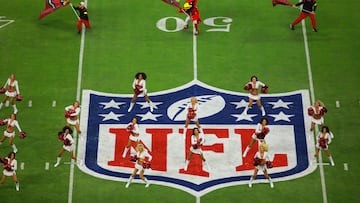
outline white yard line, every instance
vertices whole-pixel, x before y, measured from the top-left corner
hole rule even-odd
[[[194,76],[194,80],[197,80],[197,36],[195,34],[195,26],[193,22],[193,68]]]
[[[83,63],[84,48],[85,38],[85,32],[86,30],[83,24],[83,30],[81,34],[80,50],[79,55],[78,75],[77,85],[76,100],[78,101],[80,100],[81,88],[82,73]],[[69,181],[68,201],[68,203],[72,203],[73,192],[74,182],[74,166],[75,168],[74,160],[71,160],[70,170]],[[75,130],[74,133],[74,135],[75,147],[77,143],[77,134]],[[84,1],[86,8],[88,2],[87,0]],[[74,152],[76,155],[76,146]]]
[[[304,43],[306,58],[308,72],[308,76],[310,89],[311,102],[314,103],[315,99],[315,96],[313,82],[312,71],[311,67],[309,50],[305,23],[305,20],[303,20],[302,23],[302,28],[304,40]],[[323,154],[319,153],[319,165],[321,182],[323,199],[323,203],[327,203],[327,196],[325,180],[323,163],[322,159],[322,155]],[[315,128],[315,134],[319,133],[318,132],[317,128]]]

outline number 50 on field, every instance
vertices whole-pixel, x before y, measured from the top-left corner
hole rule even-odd
[[[232,18],[226,17],[211,17],[203,20],[203,24],[212,27],[205,30],[208,32],[230,32],[230,27],[232,22]],[[164,17],[157,21],[156,25],[158,29],[159,29],[165,32],[176,32],[184,29],[185,22],[183,19],[176,17]],[[169,25],[172,25],[172,23],[175,23],[175,27]],[[173,28],[168,28],[168,27],[172,27]]]

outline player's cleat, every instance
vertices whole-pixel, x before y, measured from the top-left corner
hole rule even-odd
[[[318,32],[316,28],[315,28],[311,30],[314,32]]]
[[[291,24],[290,23],[290,28],[291,30],[295,30],[295,27]]]

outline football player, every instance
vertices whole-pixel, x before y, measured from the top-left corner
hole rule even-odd
[[[186,3],[185,3],[181,11],[182,13],[184,10],[187,15],[185,22],[184,29],[188,29],[188,24],[191,18],[192,21],[194,25],[195,31],[195,33],[194,33],[196,36],[199,35],[199,31],[198,26],[200,24],[201,20],[199,11],[197,5],[198,0],[186,0]]]
[[[264,139],[269,132],[270,131],[268,127],[267,128],[268,123],[268,119],[266,118],[261,118],[260,123],[258,123],[254,134],[252,135],[252,139],[250,143],[246,148],[244,152],[243,157],[247,157],[246,156],[248,152],[256,141],[259,140],[261,143],[266,141]]]
[[[18,82],[15,78],[15,74],[13,73],[12,73],[4,85],[0,90],[0,93],[5,93],[5,95],[2,102],[0,104],[0,110],[2,107],[6,102],[9,99],[12,106],[14,110],[14,114],[17,114],[18,110],[15,103],[15,99],[19,101],[23,98],[22,97],[20,94]]]
[[[17,191],[19,191],[19,182],[16,174],[17,166],[17,161],[15,158],[15,154],[16,153],[13,152],[9,153],[8,157],[2,158],[0,158],[0,162],[4,164],[4,165],[3,175],[0,181],[0,184],[3,184],[5,181],[7,177],[12,177],[15,183],[16,192]]]

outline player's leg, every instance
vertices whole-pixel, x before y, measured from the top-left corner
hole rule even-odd
[[[0,181],[0,184],[3,184],[5,181],[7,177],[8,176],[3,175]]]
[[[134,170],[130,177],[129,178],[125,187],[128,188],[130,185],[133,179],[138,171],[138,169],[134,168]]]
[[[131,100],[130,105],[128,111],[128,112],[132,112],[131,111],[134,105],[138,95],[136,94],[134,94]]]
[[[147,94],[145,94],[144,97],[146,101],[149,105],[151,113],[152,111],[153,113],[153,104],[151,100],[149,98]]]
[[[331,155],[329,151],[328,150],[324,150],[324,151],[326,155],[329,159],[331,164],[331,166],[335,166],[335,164]]]
[[[252,183],[255,178],[256,178],[258,171],[257,167],[256,169],[255,167],[254,172],[249,181],[248,185],[251,189],[252,186]]]
[[[256,141],[256,139],[252,138],[250,143],[246,148],[243,154],[243,157],[246,157],[247,154]]]
[[[13,176],[12,176],[15,183],[16,192],[17,191],[19,191],[19,182],[17,177],[15,173],[14,172]]]
[[[270,187],[273,188],[274,186],[274,185],[269,175],[268,174],[266,167],[263,171],[265,178],[267,178],[269,181]]]
[[[122,155],[123,159],[124,157],[125,159],[126,155],[128,152],[131,146],[132,141],[131,141],[129,138],[128,143],[125,147]]]
[[[9,145],[13,148],[13,152],[16,153],[17,153],[18,150],[16,146],[13,142],[14,138],[14,136],[10,136],[12,137],[9,137]]]
[[[146,184],[145,187],[149,187],[150,184],[146,177],[144,175],[144,171],[146,170],[142,169],[144,170],[141,170],[139,174],[141,180],[142,179],[145,183]]]
[[[8,97],[9,96],[5,95],[2,102],[0,104],[0,110],[2,107],[6,102],[8,98]]]
[[[14,110],[14,114],[17,114],[18,110],[15,103],[15,97],[10,97],[10,103],[12,106]]]
[[[190,150],[187,158],[185,161],[185,163],[184,170],[187,171],[189,163],[192,157],[193,154]]]
[[[262,116],[265,116],[266,115],[265,110],[262,104],[261,105],[261,100],[259,99],[257,100],[256,101],[256,102],[259,108],[260,108],[262,112]]]
[[[189,118],[186,118],[185,125],[183,131],[183,136],[185,140],[186,138],[186,133],[188,126],[190,122]]]
[[[54,167],[58,167],[60,163],[61,159],[62,156],[65,151],[66,150],[62,147],[59,152],[58,154],[56,164],[55,162]]]

